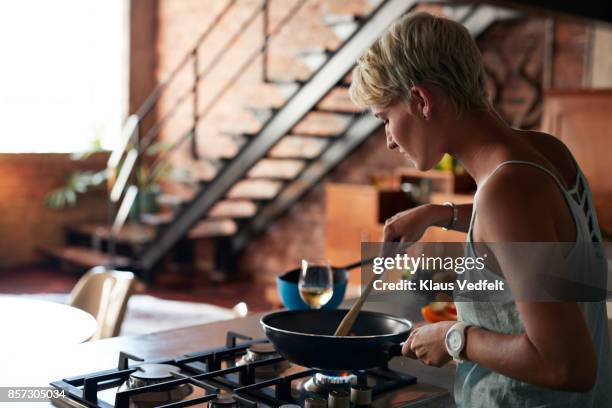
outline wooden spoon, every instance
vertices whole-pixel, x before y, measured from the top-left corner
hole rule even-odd
[[[336,336],[346,336],[349,334],[352,327],[366,299],[369,295],[373,288],[373,284],[375,280],[382,278],[384,274],[384,269],[381,274],[373,274],[372,278],[366,287],[361,294],[359,298],[351,308],[340,323],[334,334]],[[363,264],[369,263],[373,262],[374,258],[371,258],[366,261],[365,260]],[[394,243],[398,243],[401,241],[397,238],[392,241]]]
[[[359,298],[354,304],[349,311],[345,316],[339,325],[334,334],[336,336],[347,336],[349,333],[366,299],[372,290],[374,281],[381,278],[382,274],[378,275],[373,273],[373,276],[366,288],[364,289]]]

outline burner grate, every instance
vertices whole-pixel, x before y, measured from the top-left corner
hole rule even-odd
[[[223,395],[230,395],[243,407],[276,407],[283,404],[301,404],[305,395],[295,391],[299,381],[304,381],[319,371],[307,369],[263,380],[257,369],[267,367],[284,362],[284,358],[274,353],[261,360],[242,362],[249,346],[268,342],[264,339],[255,339],[230,331],[227,336],[226,346],[200,352],[187,354],[179,358],[144,362],[142,358],[121,352],[117,368],[65,379],[51,383],[54,387],[65,391],[70,399],[90,408],[130,408],[130,398],[153,392],[167,391],[179,386],[190,385],[199,392],[192,394],[191,399],[157,406],[157,408],[173,408],[197,406],[214,400]],[[112,404],[98,397],[99,392],[121,386],[137,370],[139,365],[154,363],[176,365],[182,372],[172,373],[173,378],[159,383],[131,389],[117,390]],[[365,384],[369,379],[373,381],[372,393],[373,397],[416,383],[416,378],[384,368],[380,368],[354,372],[360,384]],[[135,365],[129,366],[130,361],[134,361]]]

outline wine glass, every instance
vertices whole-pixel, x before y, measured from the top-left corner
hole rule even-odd
[[[331,300],[333,293],[333,276],[332,269],[327,259],[302,259],[300,276],[298,285],[300,296],[312,309],[319,309]]]

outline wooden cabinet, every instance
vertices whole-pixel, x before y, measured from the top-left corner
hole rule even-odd
[[[545,96],[542,130],[559,138],[565,143],[572,152],[585,175],[592,190],[600,226],[608,232],[612,231],[612,174],[611,170],[612,146],[612,90],[591,90],[587,91],[549,91]]]
[[[418,172],[413,169],[404,169],[395,173],[392,178],[385,179],[384,188],[372,185],[364,185],[329,183],[325,184],[326,210],[325,215],[326,237],[326,255],[333,265],[342,265],[354,262],[361,258],[361,242],[377,242],[381,240],[384,221],[396,213],[418,205],[406,192],[399,190],[402,181],[409,177],[424,178],[430,177],[434,180],[431,184],[433,191],[428,193],[428,201],[440,204],[448,200],[459,204],[472,202],[473,196],[469,194],[457,194],[453,192],[455,184],[452,173],[440,172]],[[427,230],[422,240],[424,242],[462,242],[466,239],[465,234],[453,231],[446,231],[441,228],[432,227]],[[358,282],[359,269],[351,273],[351,282]]]

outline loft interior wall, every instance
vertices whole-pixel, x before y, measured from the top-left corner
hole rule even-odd
[[[61,245],[64,238],[63,229],[65,225],[93,222],[105,222],[107,211],[106,193],[104,189],[81,196],[76,207],[59,210],[53,210],[45,207],[44,200],[49,192],[65,183],[67,174],[76,169],[76,165],[67,154],[0,154],[0,214],[0,243],[0,270],[43,263],[45,259],[39,248]],[[80,169],[99,169],[106,164],[107,154],[96,154],[78,165]]]

